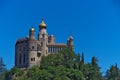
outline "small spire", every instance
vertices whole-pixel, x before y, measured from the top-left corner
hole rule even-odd
[[[41,24],[45,24],[44,19],[43,17],[41,23]]]
[[[44,21],[44,18],[42,18],[42,21]]]

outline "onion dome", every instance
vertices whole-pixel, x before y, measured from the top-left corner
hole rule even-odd
[[[40,24],[39,25],[40,30],[42,28],[46,28],[47,27],[45,23],[43,17],[42,20]]]

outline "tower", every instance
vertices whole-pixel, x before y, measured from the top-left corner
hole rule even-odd
[[[33,28],[32,27],[29,31],[29,38],[28,42],[27,46],[28,44],[28,49],[27,54],[28,52],[27,56],[28,60],[27,58],[28,62],[27,60],[27,65],[29,68],[33,66],[33,65],[37,65],[38,57],[36,56],[37,54],[36,50],[37,52],[37,44],[38,44],[36,39],[35,38],[35,29]]]
[[[74,48],[73,38],[74,37],[70,36],[67,41],[67,46],[72,48],[73,51]]]
[[[42,54],[46,56],[48,52],[47,43],[48,45],[48,36],[46,28],[48,27],[46,25],[43,18],[39,26],[39,30],[38,39],[41,43],[42,50]]]
[[[29,38],[31,39],[35,39],[35,29],[32,27],[29,32]]]
[[[55,39],[54,35],[50,35],[48,38],[48,43],[51,44],[55,44]]]

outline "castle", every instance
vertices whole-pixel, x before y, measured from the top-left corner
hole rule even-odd
[[[73,40],[72,36],[68,38],[67,42],[66,44],[56,43],[55,41],[55,37],[52,35],[48,35],[47,30],[47,26],[44,21],[44,20],[43,18],[40,24],[39,23],[39,28],[38,39],[35,38],[35,29],[32,27],[29,31],[29,37],[23,38],[24,39],[19,39],[16,41],[15,48],[15,67],[24,68],[30,68],[35,65],[39,66],[41,61],[42,56],[46,56],[52,53],[56,53],[62,50],[63,48],[71,46],[74,47],[73,44]]]

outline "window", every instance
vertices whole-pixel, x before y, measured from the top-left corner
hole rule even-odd
[[[37,57],[40,57],[41,55],[41,53],[37,53]]]
[[[35,58],[31,58],[31,61],[35,61]]]
[[[37,50],[40,51],[41,51],[41,47],[38,43],[37,45]]]
[[[22,56],[23,55],[19,54],[19,64],[21,64],[22,60],[21,62],[22,58],[21,60]]]
[[[52,51],[54,52],[54,46]]]
[[[58,48],[56,46],[56,52],[58,52]]]
[[[43,46],[43,42],[41,42],[41,46]]]
[[[60,48],[57,49],[60,51]]]
[[[56,52],[56,47],[54,47],[54,52]]]
[[[51,48],[49,46],[48,51],[49,52],[51,52]]]
[[[51,52],[53,52],[53,48],[52,46]]]
[[[19,51],[21,51],[21,48],[19,48]]]
[[[34,49],[34,46],[32,46],[32,49]]]
[[[24,54],[23,61],[25,63],[26,54]]]
[[[25,52],[25,47],[23,49]]]
[[[43,39],[45,36],[45,34],[42,34]]]
[[[50,46],[49,51],[50,53],[52,48]]]

